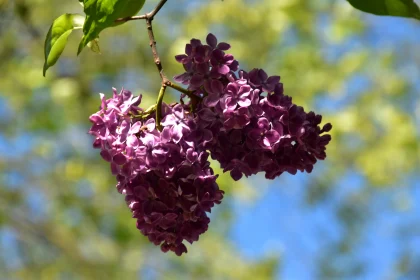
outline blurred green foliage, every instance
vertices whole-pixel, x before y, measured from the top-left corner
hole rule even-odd
[[[1,140],[9,146],[8,153],[0,156],[0,228],[15,233],[22,263],[11,268],[7,265],[7,256],[0,258],[0,274],[7,279],[135,279],[152,269],[158,279],[273,279],[281,262],[281,255],[252,259],[245,258],[227,238],[232,222],[231,208],[233,199],[254,200],[260,190],[244,181],[235,184],[226,174],[219,177],[218,184],[227,193],[224,201],[212,215],[211,229],[180,258],[162,253],[139,233],[123,198],[114,188],[115,182],[109,171],[109,167],[91,147],[92,140],[86,133],[89,127],[88,116],[99,107],[99,92],[110,94],[112,85],[117,88],[126,87],[136,94],[142,93],[145,107],[153,103],[160,86],[160,79],[153,62],[143,21],[133,22],[101,32],[101,56],[87,51],[75,56],[79,37],[72,34],[60,60],[46,78],[42,77],[44,37],[53,19],[64,13],[81,12],[78,1],[30,0],[0,0],[0,101],[7,112],[0,120]],[[409,174],[417,171],[420,163],[419,135],[414,113],[404,107],[405,102],[419,104],[418,96],[412,99],[413,84],[396,70],[397,61],[415,59],[420,63],[420,56],[400,57],[384,48],[379,50],[358,46],[344,52],[333,62],[325,58],[324,44],[338,48],[353,36],[362,40],[366,22],[359,18],[359,12],[343,1],[268,0],[252,1],[233,0],[225,1],[196,1],[178,0],[165,6],[154,22],[155,33],[162,62],[169,77],[183,71],[173,58],[175,54],[182,53],[186,42],[193,37],[203,39],[210,31],[232,44],[232,52],[244,68],[263,67],[271,74],[280,74],[285,85],[285,92],[304,108],[313,108],[328,100],[337,101],[345,96],[355,75],[361,75],[370,82],[344,106],[324,111],[324,120],[333,123],[332,141],[327,150],[328,158],[323,165],[314,167],[322,169],[322,175],[312,176],[308,184],[307,200],[310,205],[325,198],[329,191],[348,170],[354,170],[367,178],[367,184],[359,196],[351,196],[336,214],[346,226],[344,237],[320,264],[325,277],[340,277],[349,273],[333,270],[327,259],[342,254],[349,254],[365,220],[365,208],[374,187],[388,188],[399,184]],[[331,17],[329,23],[320,31],[316,23],[322,15]],[[158,1],[148,0],[144,9],[149,11]],[[414,53],[415,46],[407,44],[404,53]],[[175,93],[167,98],[168,102],[177,98]],[[33,199],[42,201],[34,206]]]

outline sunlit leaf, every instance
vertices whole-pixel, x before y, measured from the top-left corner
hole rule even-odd
[[[371,1],[363,0],[347,0],[351,5],[360,10],[365,12],[380,15],[395,16],[416,18],[420,20],[420,10],[416,3],[412,0],[369,0]]]
[[[84,21],[84,17],[80,15],[76,14],[63,14],[54,21],[50,28],[45,40],[44,48],[45,56],[45,61],[43,69],[43,75],[45,76],[47,69],[54,65],[56,63],[63,51],[67,42],[68,37],[74,29],[81,29],[83,25]]]
[[[84,11],[86,15],[86,20],[83,29],[84,35],[79,45],[78,55],[86,45],[91,41],[98,38],[100,32],[104,29],[115,25],[115,20],[119,18],[129,17],[138,13],[144,4],[145,0],[84,0]]]

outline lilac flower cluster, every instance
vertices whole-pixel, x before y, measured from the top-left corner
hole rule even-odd
[[[165,252],[170,250],[179,255],[188,251],[182,241],[194,242],[198,240],[199,236],[207,230],[210,220],[206,213],[211,211],[212,206],[220,203],[223,197],[223,191],[219,190],[216,180],[217,176],[213,172],[207,159],[209,155],[205,148],[208,143],[213,141],[213,135],[211,131],[197,124],[198,118],[189,112],[186,106],[179,104],[171,106],[163,104],[162,117],[162,131],[156,130],[154,114],[147,116],[139,106],[141,101],[141,96],[134,97],[130,91],[123,90],[118,94],[115,89],[112,98],[108,99],[101,93],[102,104],[99,111],[91,116],[90,120],[93,124],[89,133],[95,136],[94,147],[100,149],[102,158],[111,163],[111,171],[117,178],[117,190],[124,195],[127,203],[137,221],[137,227],[153,244],[161,246],[161,250]]]
[[[210,131],[216,136],[204,146],[210,151],[212,158],[218,160],[225,172],[229,170],[233,180],[239,180],[243,175],[248,176],[264,171],[266,179],[273,179],[286,171],[294,175],[298,171],[311,172],[317,159],[322,160],[326,157],[326,145],[331,141],[331,136],[323,133],[328,131],[333,127],[329,123],[320,128],[322,117],[312,112],[306,113],[303,108],[292,103],[292,98],[284,95],[282,83],[279,76],[268,76],[263,69],[254,69],[248,73],[244,71],[237,73],[238,63],[231,54],[224,53],[231,47],[226,43],[217,43],[217,39],[213,34],[209,34],[206,39],[207,43],[203,45],[200,40],[193,39],[186,46],[185,54],[176,56],[176,60],[182,63],[186,72],[174,78],[187,85],[190,90],[203,99],[197,111],[201,127]]]
[[[266,179],[273,179],[284,173],[311,172],[315,163],[326,158],[326,147],[332,136],[323,133],[330,131],[332,127],[329,123],[320,128],[322,117],[312,112],[306,113],[303,108],[292,103],[292,98],[285,95],[279,76],[268,76],[263,69],[254,69],[249,72],[238,70],[239,65],[232,55],[224,53],[230,49],[230,44],[218,41],[214,35],[208,34],[205,45],[195,38],[186,46],[185,54],[176,56],[176,60],[184,65],[185,72],[174,79],[188,86],[188,90],[197,98],[192,98],[191,102],[171,105],[162,104],[160,131],[156,127],[155,113],[140,108],[141,96],[134,97],[131,92],[123,90],[118,94],[115,89],[112,98],[108,99],[101,93],[101,109],[89,118],[93,124],[89,133],[95,136],[94,147],[101,150],[100,155],[111,164],[111,171],[117,178],[117,190],[125,196],[127,203],[137,221],[137,228],[164,252],[172,251],[179,255],[187,251],[183,241],[194,242],[207,230],[210,220],[207,215],[215,204],[220,204],[224,193],[219,188],[208,160],[209,155],[220,163],[225,173],[229,171],[234,181],[264,171]]]

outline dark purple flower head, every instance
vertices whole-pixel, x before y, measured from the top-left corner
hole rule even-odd
[[[321,117],[311,112],[306,113],[303,108],[292,103],[292,98],[284,94],[284,89],[279,76],[270,76],[262,69],[254,69],[247,73],[241,69],[237,74],[238,65],[233,56],[224,52],[231,46],[218,43],[214,34],[208,34],[206,41],[210,50],[209,56],[210,60],[204,65],[192,64],[190,76],[189,89],[204,88],[204,99],[197,110],[199,118],[198,122],[215,136],[205,145],[213,159],[217,160],[225,171],[230,171],[233,178],[238,181],[243,175],[248,176],[261,172],[265,172],[267,178],[273,179],[285,172],[294,174],[298,171],[311,172],[317,159],[326,159],[325,149],[331,138],[328,134],[321,135],[331,130],[331,124],[326,124],[320,129]],[[195,158],[196,154],[191,154],[191,158]]]

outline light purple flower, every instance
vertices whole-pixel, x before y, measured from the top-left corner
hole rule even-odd
[[[271,129],[271,127],[269,121],[265,118],[260,118],[257,123],[257,127],[252,129],[248,132],[248,139],[250,140],[251,148],[255,145],[257,145],[263,149],[267,149],[270,150],[280,139],[280,134],[275,130]]]
[[[248,124],[250,123],[250,118],[248,114],[248,109],[245,107],[240,107],[238,110],[234,111],[227,111],[224,115],[225,119],[224,124],[225,128],[230,129],[239,129],[243,128]]]
[[[188,126],[185,122],[184,115],[185,117],[184,110],[180,104],[178,104],[174,106],[172,110],[172,114],[169,114],[162,120],[161,125],[165,127],[171,127],[171,138],[175,141],[173,142],[178,143],[181,139],[184,133],[189,132],[190,128]]]
[[[226,112],[232,112],[238,105],[241,107],[247,107],[251,105],[252,91],[251,87],[248,85],[240,85],[236,83],[229,83],[225,90],[225,94],[222,99],[221,104],[222,109]]]

